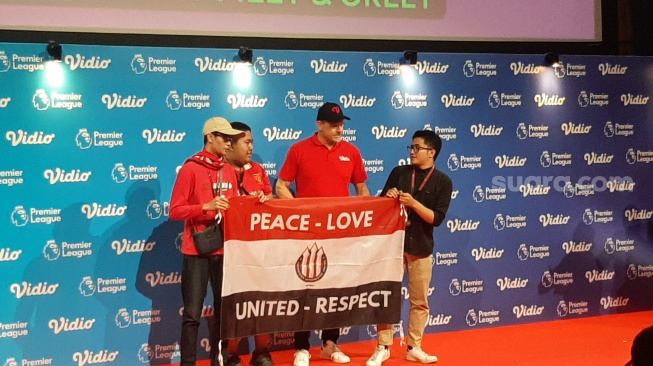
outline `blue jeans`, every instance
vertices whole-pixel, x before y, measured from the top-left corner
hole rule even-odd
[[[182,315],[182,326],[180,344],[180,366],[196,366],[198,332],[205,298],[207,293],[207,286],[210,281],[214,299],[213,303],[214,315],[213,321],[209,323],[210,340],[211,348],[210,357],[212,365],[219,365],[218,361],[220,332],[221,295],[223,275],[223,255],[207,256],[194,256],[184,255],[182,271],[181,287],[184,309]],[[222,348],[226,350],[226,345]]]

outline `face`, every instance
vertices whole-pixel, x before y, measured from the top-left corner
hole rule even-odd
[[[207,142],[206,147],[207,151],[208,151],[214,155],[219,156],[224,156],[231,145],[231,140],[230,136],[228,136],[215,132],[207,135]]]
[[[253,137],[250,131],[246,131],[244,136],[240,138],[236,141],[231,143],[231,148],[227,152],[227,158],[231,164],[235,163],[239,166],[243,166],[248,163],[251,162],[253,150]]]
[[[318,133],[328,145],[334,145],[342,140],[342,135],[344,128],[344,121],[337,122],[317,121]]]
[[[413,138],[412,144],[413,148],[410,152],[411,165],[424,166],[432,164],[434,155],[435,155],[435,150],[426,145],[423,137]]]

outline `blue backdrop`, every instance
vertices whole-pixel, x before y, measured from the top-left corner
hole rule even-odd
[[[65,45],[60,86],[51,83],[43,54],[45,45],[0,43],[0,124],[4,138],[0,144],[0,230],[4,235],[0,247],[0,363],[141,365],[177,362],[181,307],[179,235],[182,223],[168,220],[169,195],[182,161],[202,147],[201,125],[215,114],[251,124],[255,140],[255,157],[275,180],[289,145],[314,133],[317,108],[327,100],[340,103],[351,120],[346,122],[345,138],[362,149],[372,194],[379,192],[393,166],[406,164],[413,131],[432,128],[445,142],[436,166],[453,178],[454,194],[448,217],[436,231],[430,319],[425,331],[433,333],[653,309],[653,197],[647,191],[652,184],[653,140],[653,58],[566,55],[562,69],[543,67],[541,55],[455,54],[419,54],[418,66],[400,74],[398,53],[309,52],[256,50],[254,64],[240,72],[232,50]],[[375,326],[344,328],[341,343],[375,338]],[[273,350],[292,346],[292,333],[273,335]],[[208,357],[208,330],[202,327],[200,356]],[[402,320],[395,330],[401,335],[407,319],[408,301],[404,301]],[[205,315],[208,321],[214,313],[207,298]]]

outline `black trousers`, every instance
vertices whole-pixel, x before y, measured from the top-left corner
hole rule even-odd
[[[310,344],[309,340],[311,331],[300,331],[295,333],[295,350],[307,350],[310,348]],[[322,330],[322,334],[321,338],[323,343],[330,340],[336,343],[339,337],[340,329],[338,328],[334,328],[332,329],[328,329]]]
[[[198,332],[201,319],[203,306],[207,291],[207,286],[210,281],[213,294],[214,319],[209,324],[209,328],[211,349],[210,353],[211,365],[215,366],[219,365],[218,358],[219,352],[220,326],[221,295],[223,275],[223,255],[218,255],[205,257],[184,255],[183,261],[181,287],[184,309],[182,315],[182,326],[180,344],[180,366],[196,366]],[[226,353],[226,342],[223,347]]]

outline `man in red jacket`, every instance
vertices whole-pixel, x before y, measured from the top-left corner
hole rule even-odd
[[[196,360],[198,330],[208,283],[210,280],[214,301],[214,319],[211,334],[211,366],[219,366],[219,354],[221,294],[223,274],[223,248],[207,255],[199,255],[192,232],[198,232],[220,220],[224,211],[229,209],[229,198],[238,195],[238,183],[235,179],[235,173],[224,157],[234,137],[244,133],[234,129],[226,119],[221,117],[213,117],[205,122],[203,129],[204,149],[187,159],[179,171],[172,192],[170,207],[170,219],[185,221],[181,249],[183,256],[182,279],[181,288],[183,301],[182,326],[180,344],[181,366],[195,366]]]

